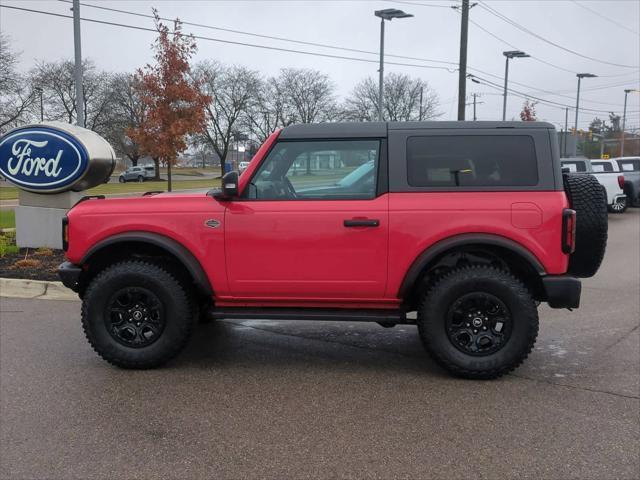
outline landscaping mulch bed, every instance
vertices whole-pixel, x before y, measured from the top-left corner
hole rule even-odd
[[[59,278],[56,272],[58,267],[64,260],[64,252],[60,250],[24,248],[16,253],[8,253],[0,258],[0,277],[7,278],[16,278],[36,280],[59,281]]]

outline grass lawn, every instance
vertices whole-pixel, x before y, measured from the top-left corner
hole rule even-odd
[[[150,181],[148,182],[133,182],[121,184],[117,183],[102,184],[87,191],[87,195],[116,194],[144,192],[156,190],[167,191],[167,181]],[[220,187],[220,179],[199,179],[197,180],[180,180],[172,182],[173,190],[192,189],[199,189]],[[18,189],[15,187],[4,187],[0,189],[0,200],[18,199]]]
[[[12,210],[8,210],[0,209],[0,228],[15,228],[15,212]]]

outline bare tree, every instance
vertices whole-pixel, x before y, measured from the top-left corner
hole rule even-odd
[[[315,123],[335,120],[336,111],[335,88],[328,76],[317,71],[309,69],[286,68],[281,70],[277,83],[279,85],[290,110],[295,117],[295,121],[302,123]]]
[[[126,133],[129,129],[138,127],[145,121],[145,108],[137,89],[135,76],[131,74],[114,74],[109,85],[110,97],[110,104],[105,116],[103,134],[110,142],[118,154],[128,157],[135,167],[142,154],[141,147]],[[156,178],[160,172],[156,170]]]
[[[246,130],[252,134],[260,143],[264,142],[271,133],[277,129],[288,126],[296,121],[296,116],[284,91],[282,84],[277,77],[272,77],[261,83],[256,99],[250,104],[250,108],[245,112],[244,119],[246,126]]]
[[[9,39],[4,35],[0,33],[0,133],[11,128],[27,121],[30,106],[34,103],[35,97],[31,82],[24,79],[16,70],[16,66],[18,59],[18,54],[11,50]]]
[[[49,120],[61,120],[73,123],[76,117],[74,69],[73,61],[68,60],[53,62],[40,62],[31,73],[35,86],[42,89],[45,106],[45,118]],[[104,128],[109,106],[111,102],[111,93],[110,88],[111,74],[97,70],[92,61],[84,60],[83,67],[84,115],[86,128],[99,132]]]
[[[219,157],[223,168],[235,133],[241,123],[243,115],[250,109],[252,103],[256,101],[260,88],[260,78],[258,73],[241,66],[225,66],[216,62],[206,61],[197,65],[194,70],[194,75],[201,84],[205,94],[211,97],[211,102],[206,105],[206,129],[203,136]]]
[[[439,103],[438,97],[425,80],[413,78],[405,74],[389,73],[384,80],[384,96],[383,115],[386,121],[404,121],[427,120],[435,118],[441,115],[437,110]],[[357,84],[345,103],[343,114],[345,119],[357,121],[376,121],[378,117],[378,82],[369,77]]]

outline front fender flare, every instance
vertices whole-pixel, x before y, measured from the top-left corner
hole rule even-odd
[[[164,235],[150,232],[140,231],[134,231],[112,235],[102,240],[90,248],[83,257],[80,263],[82,265],[88,263],[93,255],[97,253],[104,248],[117,243],[128,242],[146,243],[154,245],[163,249],[177,258],[191,275],[196,286],[202,293],[209,296],[213,295],[213,290],[211,284],[207,275],[201,264],[191,252],[180,243],[175,240]]]

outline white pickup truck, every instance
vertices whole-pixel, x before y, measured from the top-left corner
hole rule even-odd
[[[568,169],[571,173],[583,173],[593,175],[604,188],[606,192],[608,211],[612,213],[622,213],[626,211],[627,207],[627,201],[626,196],[623,191],[624,185],[624,175],[617,171],[609,171],[603,166],[599,160],[594,160],[595,166],[589,159],[583,158],[561,158],[561,166]]]

